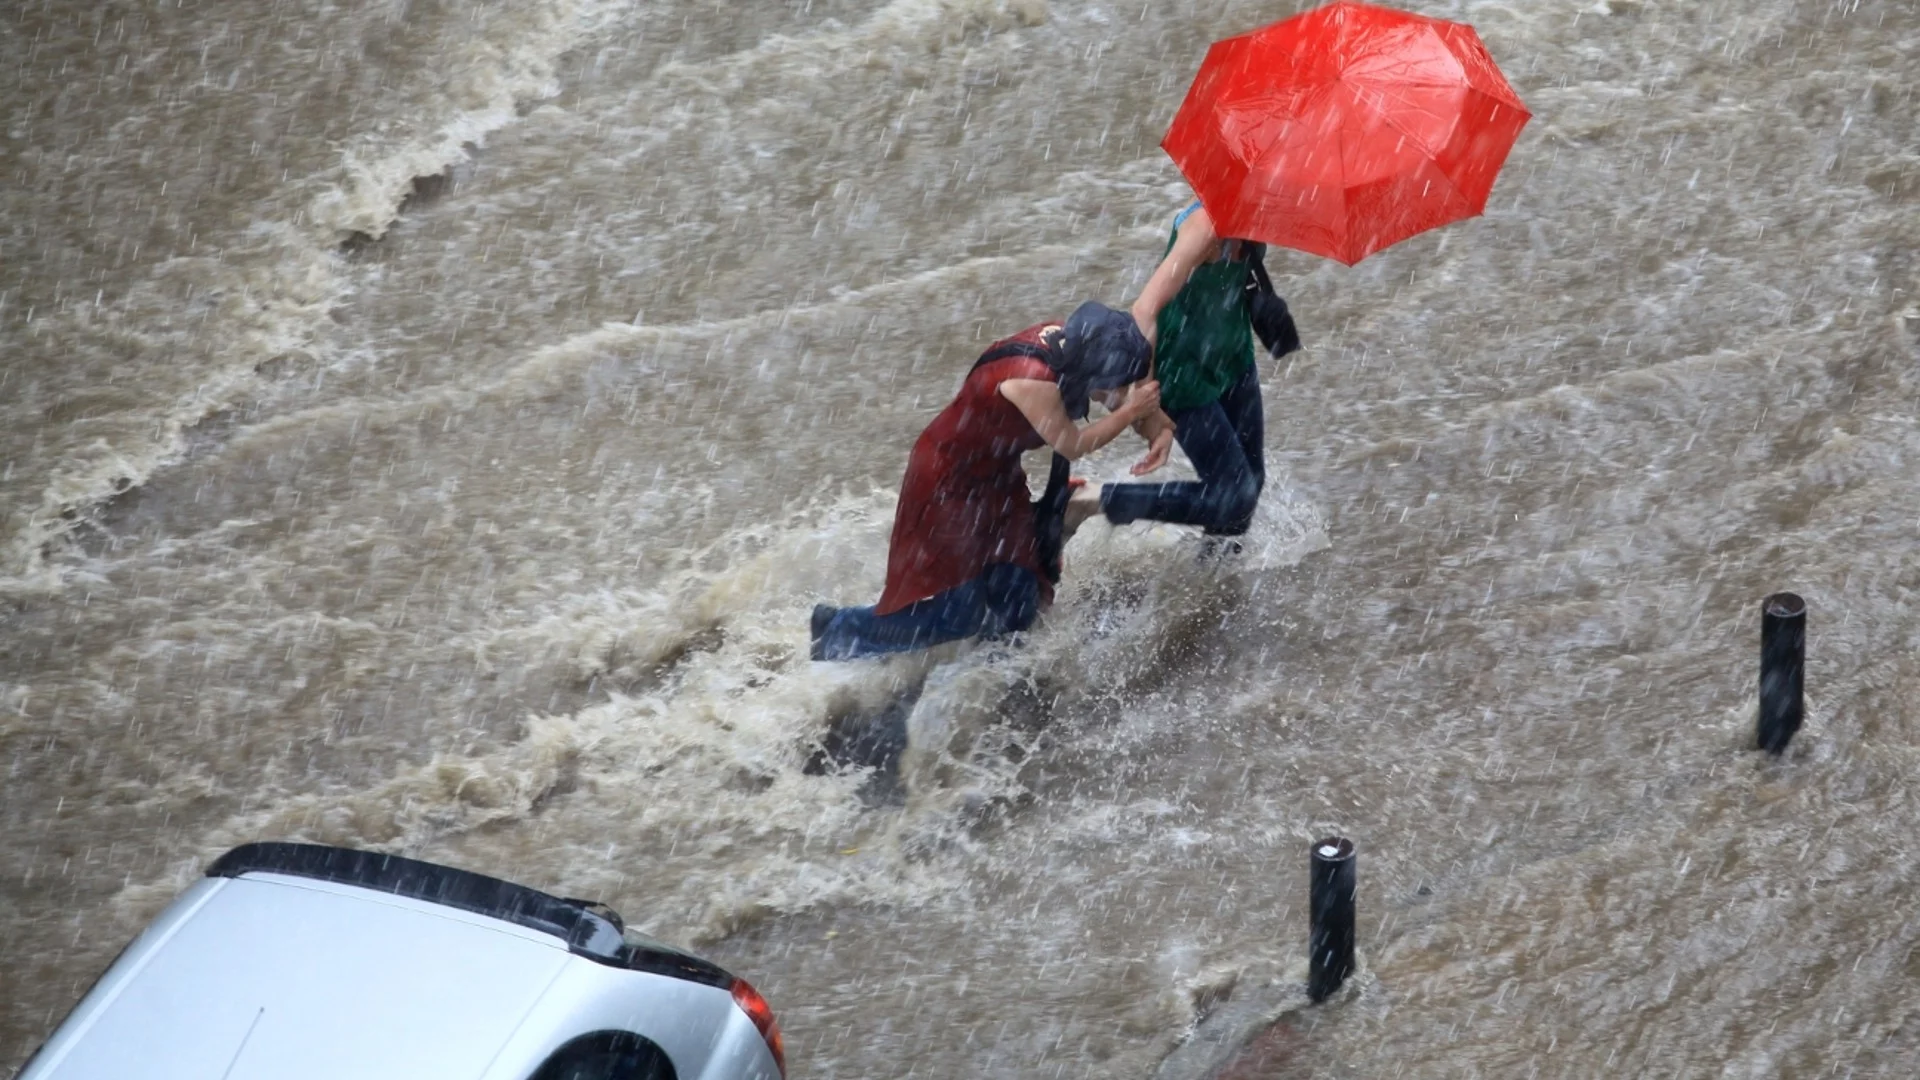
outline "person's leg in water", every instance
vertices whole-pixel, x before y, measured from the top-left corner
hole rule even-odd
[[[1235,433],[1253,480],[1251,497],[1245,500],[1244,513],[1222,529],[1208,528],[1206,532],[1215,551],[1237,554],[1241,544],[1236,538],[1246,533],[1251,525],[1265,481],[1264,452],[1264,412],[1256,365],[1249,365],[1248,369],[1223,395],[1219,403]]]
[[[1264,481],[1264,415],[1256,371],[1252,367],[1213,404],[1168,413],[1177,426],[1175,438],[1194,465],[1199,480],[1161,483],[1120,483],[1082,489],[1069,501],[1067,526],[1071,530],[1093,514],[1103,512],[1114,525],[1142,519],[1204,527],[1207,535],[1232,537],[1248,531]]]
[[[1234,431],[1255,481],[1255,492],[1253,501],[1256,505],[1265,481],[1264,442],[1264,410],[1257,369],[1253,364],[1223,395],[1219,403],[1227,415],[1228,422]],[[1248,506],[1246,513],[1246,522],[1239,531],[1244,532],[1246,525],[1250,525],[1254,507]]]
[[[991,565],[977,578],[886,615],[875,614],[873,606],[840,608],[818,604],[812,615],[812,660],[844,660],[916,650],[970,637],[990,638],[1030,628],[1038,613],[1040,592],[1038,576],[1023,567],[1004,563]]]

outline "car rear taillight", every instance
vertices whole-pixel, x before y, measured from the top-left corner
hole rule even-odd
[[[736,1003],[750,1019],[762,1036],[779,1070],[782,1080],[786,1077],[783,1041],[777,1022],[769,1004],[747,981],[735,978],[731,987],[731,994]]]

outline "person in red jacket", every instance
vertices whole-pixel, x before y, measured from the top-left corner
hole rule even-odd
[[[1134,472],[1150,471],[1165,460],[1173,429],[1158,408],[1158,384],[1148,377],[1151,347],[1130,314],[1088,301],[1063,324],[1042,323],[994,344],[976,361],[955,398],[920,435],[912,451],[896,510],[885,585],[880,601],[871,607],[815,607],[812,618],[812,658],[840,660],[923,648],[963,638],[1025,630],[1051,598],[1057,575],[1070,462],[1107,444],[1131,425],[1149,440],[1150,451]],[[1030,500],[1021,454],[1048,445],[1056,453],[1047,491],[1038,504]],[[1111,411],[1099,420],[1079,427],[1096,393]]]

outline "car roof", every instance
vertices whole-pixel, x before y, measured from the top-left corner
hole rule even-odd
[[[229,1080],[297,1080],[304,1077],[477,1077],[572,958],[565,945],[546,934],[425,902],[295,877],[265,875],[207,880],[197,883],[103,983],[66,1038],[46,1049],[41,1075],[52,1078],[137,1075],[152,1080],[225,1077]]]
[[[597,905],[562,899],[486,876],[392,856],[302,844],[258,844],[230,851],[133,943],[41,1053],[32,1075],[46,1080],[135,1075],[152,1080],[222,1077],[232,1080],[478,1078],[567,969],[628,969],[725,989],[733,978],[710,963],[646,940],[624,941],[618,915]]]

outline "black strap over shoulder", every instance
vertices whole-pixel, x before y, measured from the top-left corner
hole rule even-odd
[[[1046,347],[1035,343],[1016,341],[1008,341],[995,346],[983,353],[970,368],[970,372],[989,363],[1015,356],[1022,356],[1044,362],[1049,362],[1050,353]]]
[[[1061,557],[1064,544],[1064,517],[1070,493],[1069,485],[1071,465],[1065,457],[1056,452],[1052,454],[1047,485],[1039,500],[1033,503],[1037,552],[1041,571],[1048,583],[1057,585],[1061,575]]]
[[[1249,258],[1249,277],[1246,287],[1246,303],[1249,320],[1256,334],[1271,356],[1277,358],[1301,348],[1300,338],[1286,301],[1276,293],[1264,264],[1263,245],[1254,250]]]

